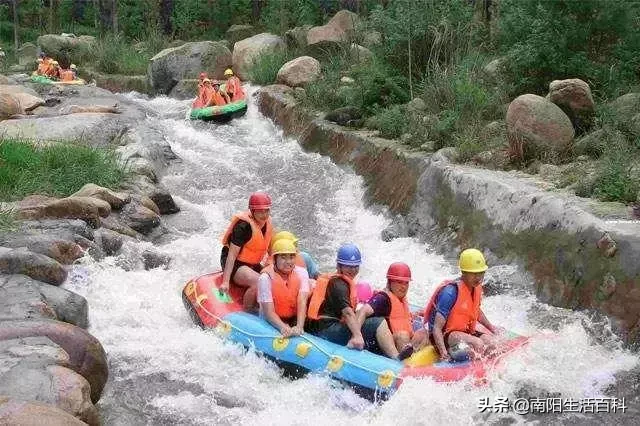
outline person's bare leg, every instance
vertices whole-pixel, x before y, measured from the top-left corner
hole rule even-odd
[[[396,347],[398,351],[400,351],[407,345],[411,343],[411,339],[409,334],[408,332],[400,331],[401,332],[394,333],[393,336],[395,344]]]
[[[382,351],[384,355],[388,357],[393,359],[397,359],[399,354],[395,344],[393,336],[388,326],[387,321],[382,321],[376,330],[376,338],[378,345]]]
[[[259,277],[258,273],[247,266],[240,266],[238,269],[232,279],[234,284],[238,285],[238,286],[247,288],[243,297],[243,306],[245,311],[250,312],[256,311],[257,297],[257,284]]]
[[[471,355],[473,359],[483,356],[486,349],[485,343],[479,338],[463,332],[458,331],[450,332],[447,343],[450,347],[455,345],[458,343],[463,342],[467,344],[471,347],[473,353],[469,355]]]

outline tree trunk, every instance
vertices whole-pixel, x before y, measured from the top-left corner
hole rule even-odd
[[[17,56],[17,51],[19,47],[19,29],[18,8],[18,0],[13,0],[13,13],[14,35],[14,45],[16,54]]]
[[[79,22],[79,21],[83,20],[86,6],[86,0],[73,0],[72,13],[72,17],[75,23]]]
[[[118,33],[118,0],[112,0],[112,20],[113,18],[112,24],[112,28],[114,33]]]
[[[173,31],[171,18],[173,10],[174,4],[173,0],[161,0],[160,15],[160,20],[163,33],[167,36],[171,36]]]
[[[113,14],[114,14],[113,7],[115,0],[96,0],[98,3],[98,13],[102,32],[113,30],[114,19]]]
[[[266,0],[252,0],[252,17],[253,23],[254,25],[258,23],[260,19],[261,13],[262,8]]]

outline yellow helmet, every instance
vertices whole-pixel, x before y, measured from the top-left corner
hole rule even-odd
[[[51,62],[53,65],[59,65],[58,61],[54,60]]]
[[[466,272],[475,273],[485,272],[488,268],[484,257],[481,251],[477,249],[472,248],[464,250],[460,255],[459,260],[459,267],[462,272]]]
[[[278,231],[272,238],[271,244],[273,244],[277,241],[281,239],[286,239],[291,241],[295,244],[298,240],[294,234],[289,231]]]
[[[70,69],[76,69],[77,68],[75,64],[71,64],[70,67]]]
[[[293,241],[286,239],[281,239],[274,242],[272,248],[272,255],[283,254],[296,254],[297,250]]]
[[[232,76],[234,75],[232,70],[233,69],[229,68],[225,70],[224,75],[225,76]]]

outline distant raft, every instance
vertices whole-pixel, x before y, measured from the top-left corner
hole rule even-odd
[[[190,119],[195,120],[199,120],[221,122],[226,122],[234,118],[243,116],[247,110],[247,103],[245,99],[243,99],[221,106],[215,106],[191,109],[190,114]]]
[[[203,328],[212,328],[227,339],[253,349],[274,360],[289,373],[326,372],[335,378],[350,385],[365,396],[386,397],[393,393],[404,379],[411,377],[426,378],[442,382],[452,382],[468,378],[479,384],[484,383],[487,372],[498,365],[504,356],[527,344],[528,338],[511,332],[501,346],[499,355],[481,361],[441,362],[433,346],[427,346],[403,362],[365,351],[353,350],[307,333],[296,337],[284,338],[268,322],[256,315],[242,311],[242,289],[235,285],[231,285],[230,294],[219,292],[222,276],[222,271],[192,279],[186,283],[182,293],[183,302],[194,323]]]
[[[42,84],[59,85],[85,85],[86,81],[82,79],[78,79],[70,81],[61,81],[52,79],[46,76],[40,75],[32,75],[30,79],[33,82]]]

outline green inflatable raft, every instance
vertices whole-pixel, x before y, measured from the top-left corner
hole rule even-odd
[[[82,85],[86,84],[85,80],[81,79],[77,79],[72,81],[62,81],[54,80],[48,77],[40,75],[32,75],[29,79],[33,82],[42,84],[65,85]]]
[[[225,122],[244,115],[247,110],[247,102],[243,99],[228,104],[223,106],[216,106],[192,109],[190,113],[190,118],[193,120],[199,119],[200,120],[221,122]]]

